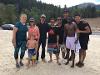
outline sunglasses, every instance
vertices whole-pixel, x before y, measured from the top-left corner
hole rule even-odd
[[[61,19],[56,19],[59,20],[63,20]]]
[[[33,22],[35,21],[31,21],[29,22]]]

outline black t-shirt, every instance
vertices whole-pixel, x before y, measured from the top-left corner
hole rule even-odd
[[[64,25],[68,23],[67,19],[62,19],[62,24],[64,28]]]
[[[49,30],[49,26],[48,23],[45,23],[41,24],[43,23],[38,23],[37,25],[39,29],[40,35],[40,39],[46,39],[46,35]]]
[[[58,28],[58,35],[63,37],[64,29],[63,25],[59,26],[57,24]]]
[[[50,28],[48,34],[48,43],[57,43],[57,39],[58,31],[58,26],[50,26]]]
[[[80,30],[85,31],[83,30],[87,30],[84,28],[88,26],[90,28],[89,24],[88,23],[84,21],[80,21],[79,25],[78,23],[77,26],[79,29]],[[85,38],[89,39],[89,33],[80,33],[79,36],[81,38]]]
[[[26,34],[28,30],[27,25],[23,25],[21,22],[17,22],[15,26],[17,29],[18,27],[18,30],[16,34],[16,42],[22,41],[26,41],[27,39],[26,40],[27,35]]]
[[[64,39],[64,29],[63,25],[59,26],[57,24],[58,28],[58,32],[59,40],[59,44],[62,44]]]

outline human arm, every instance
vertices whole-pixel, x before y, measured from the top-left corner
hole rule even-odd
[[[26,40],[30,39],[31,35],[29,28],[28,30],[28,39]]]
[[[67,24],[65,24],[64,29],[64,36],[67,36],[67,31],[68,33],[67,29],[68,31],[67,27],[68,29]]]
[[[29,41],[28,39],[26,46],[26,49],[27,47],[28,49]]]
[[[84,23],[85,27],[84,29],[86,30],[79,30],[78,28],[77,32],[80,33],[90,33],[91,31],[91,30],[88,23]]]
[[[16,46],[16,34],[18,30],[18,28],[16,27],[13,28],[13,32],[12,43],[15,48]]]
[[[39,28],[37,26],[37,40],[39,43],[40,35]]]
[[[57,47],[59,47],[59,35],[57,35]]]

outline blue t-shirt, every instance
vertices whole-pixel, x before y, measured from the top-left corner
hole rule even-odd
[[[17,29],[18,27],[18,30],[16,34],[16,42],[22,41],[26,41],[27,39],[26,40],[27,35],[26,34],[28,30],[28,29],[27,25],[23,25],[21,22],[17,22],[15,26]]]

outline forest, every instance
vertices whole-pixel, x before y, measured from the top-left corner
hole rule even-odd
[[[64,5],[64,8],[61,8],[60,4],[59,6],[56,6],[52,4],[47,4],[40,1],[32,0],[0,0],[0,25],[7,23],[11,23],[14,24],[17,20],[18,22],[18,18],[21,13],[26,13],[28,16],[28,20],[31,16],[32,18],[33,16],[38,23],[41,14],[45,14],[47,18],[46,18],[48,22],[51,17],[56,18],[59,16],[62,16],[63,14],[64,9],[68,9],[69,10],[69,14],[72,16],[73,16],[77,13],[78,13],[84,18],[92,18],[99,17],[100,15],[100,10],[97,10],[95,6],[90,6],[88,5],[87,7],[83,8],[79,8],[78,6],[74,6],[69,8],[67,8],[67,5]]]

